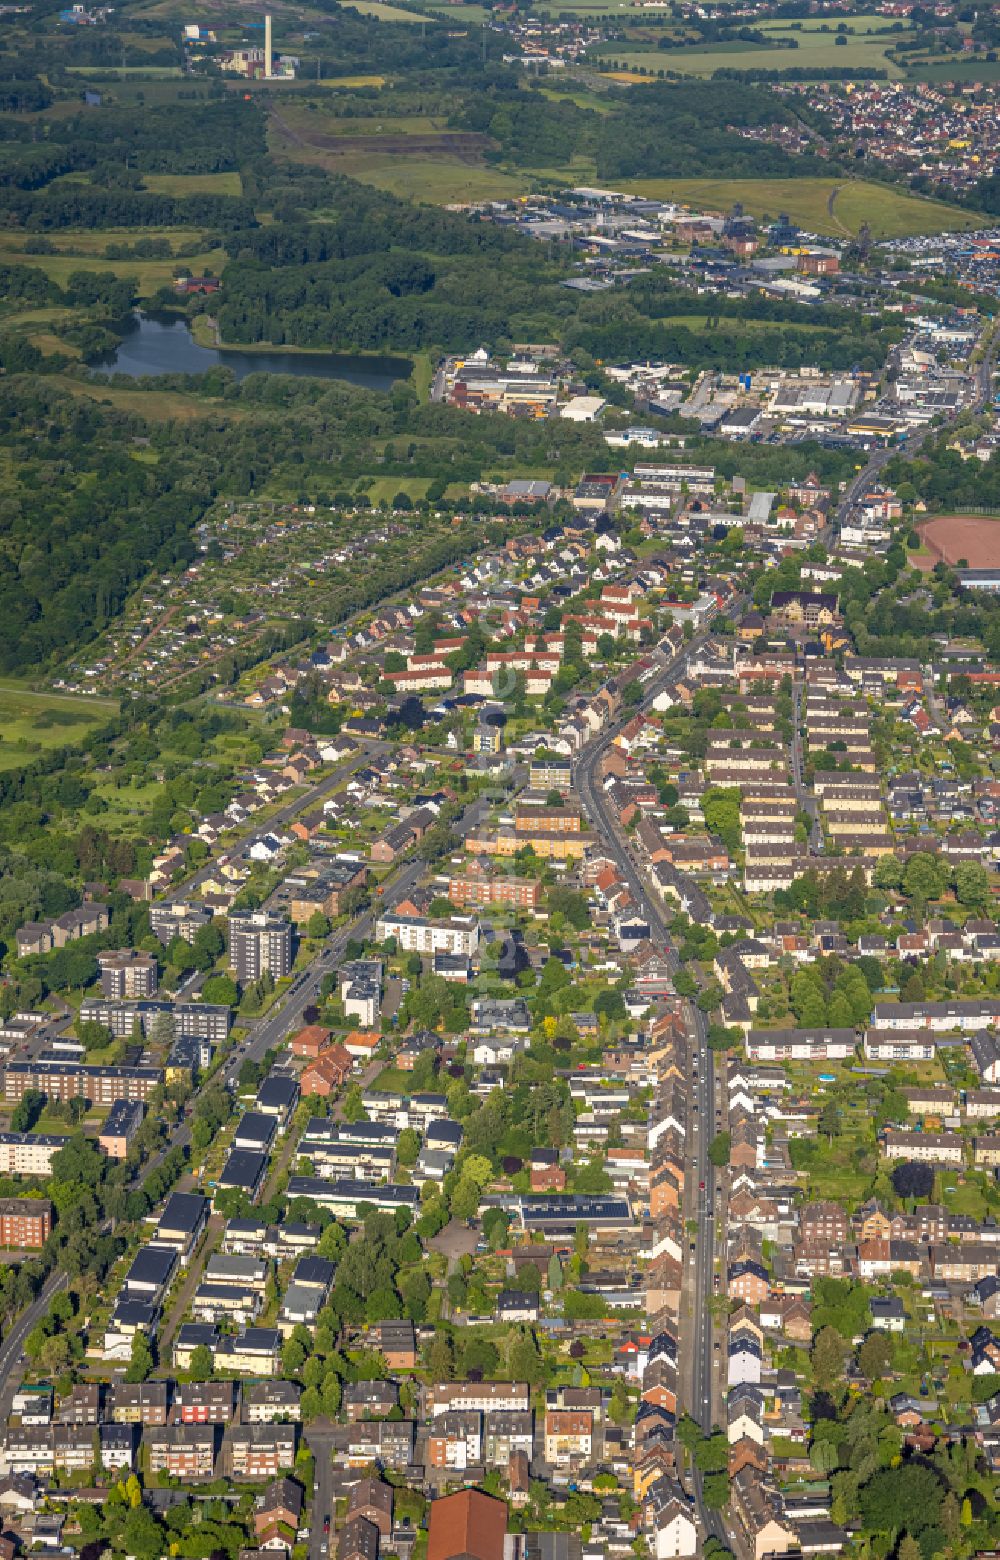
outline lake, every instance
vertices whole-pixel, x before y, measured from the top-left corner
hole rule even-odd
[[[413,366],[407,358],[354,355],[328,352],[295,353],[273,349],[223,349],[201,346],[193,337],[186,319],[137,312],[128,331],[116,350],[91,362],[89,366],[98,374],[137,378],[177,374],[199,374],[220,365],[231,370],[238,381],[257,372],[341,380],[373,390],[386,391],[398,380],[408,378]]]

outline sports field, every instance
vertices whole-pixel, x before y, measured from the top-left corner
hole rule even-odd
[[[915,560],[919,566],[932,567],[939,559],[952,567],[958,566],[962,559],[970,568],[1000,568],[1000,516],[995,518],[965,515],[937,516],[916,527],[929,555],[926,559]]]
[[[711,180],[650,178],[626,181],[619,187],[654,198],[674,200],[696,207],[726,212],[738,200],[750,214],[762,220],[774,219],[783,212],[804,229],[820,235],[842,237],[855,234],[867,220],[875,237],[901,237],[973,227],[982,219],[941,202],[928,200],[863,180],[842,182],[833,179]]]
[[[51,693],[37,693],[14,681],[2,680],[0,684],[0,769],[11,769],[31,762],[49,749],[75,744],[92,729],[117,711],[117,701]]]

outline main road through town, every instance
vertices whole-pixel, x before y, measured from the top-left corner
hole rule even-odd
[[[708,1045],[706,1017],[693,1005],[689,1007],[691,1111],[686,1135],[688,1204],[697,1226],[693,1252],[685,1253],[685,1282],[688,1310],[684,1353],[690,1362],[685,1370],[683,1354],[679,1366],[687,1378],[688,1410],[707,1433],[713,1427],[720,1402],[718,1385],[713,1383],[713,1322],[710,1308],[716,1247],[716,1216],[720,1226],[720,1240],[724,1240],[723,1208],[717,1208],[708,1151],[714,1117],[714,1057]],[[662,947],[673,969],[679,965],[664,919],[608,803],[600,781],[601,760],[621,725],[636,712],[630,708],[618,723],[610,725],[583,750],[575,767],[575,785],[588,817],[601,834],[649,927],[653,940]],[[707,637],[707,631],[695,636],[679,655],[661,665],[647,685],[639,710],[647,710],[661,691],[679,676]],[[720,1515],[704,1506],[700,1474],[693,1472],[694,1494],[706,1534],[728,1542]]]

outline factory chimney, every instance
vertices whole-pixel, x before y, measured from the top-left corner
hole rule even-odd
[[[272,43],[272,17],[268,13],[265,17],[264,53],[265,51],[264,70],[265,78],[270,79],[273,74]]]

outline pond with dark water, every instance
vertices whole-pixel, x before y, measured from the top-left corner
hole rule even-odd
[[[262,349],[205,347],[196,342],[186,319],[137,312],[117,349],[94,360],[89,366],[99,374],[139,378],[178,374],[199,374],[220,366],[230,369],[238,381],[256,372],[338,380],[379,391],[388,391],[397,380],[408,378],[413,366],[409,359],[328,352],[294,352],[273,348]]]

